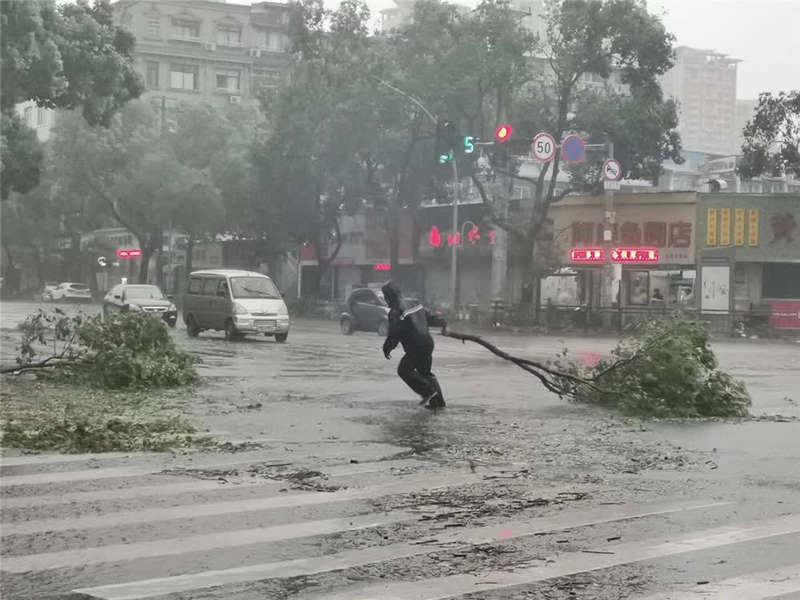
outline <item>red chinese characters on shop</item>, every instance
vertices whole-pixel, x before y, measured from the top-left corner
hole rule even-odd
[[[650,221],[642,223],[626,221],[618,226],[614,224],[611,241],[629,246],[645,245],[661,248],[688,248],[692,246],[693,223],[681,221],[671,222]],[[604,243],[604,225],[587,222],[574,221],[571,226],[573,247],[590,246]]]

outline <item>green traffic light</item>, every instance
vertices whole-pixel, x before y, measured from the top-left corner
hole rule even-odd
[[[440,155],[438,160],[439,164],[445,164],[453,159],[453,153],[452,151],[448,154],[444,154]]]

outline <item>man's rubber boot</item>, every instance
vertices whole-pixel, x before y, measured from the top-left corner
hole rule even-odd
[[[428,403],[426,407],[432,410],[439,410],[445,408],[446,404],[441,394],[437,393]]]

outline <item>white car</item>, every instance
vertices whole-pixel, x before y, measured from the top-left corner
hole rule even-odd
[[[70,302],[92,302],[91,290],[87,285],[80,283],[65,282],[60,284],[49,292],[50,300],[55,302],[59,301]]]

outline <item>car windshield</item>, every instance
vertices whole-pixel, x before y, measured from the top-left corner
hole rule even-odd
[[[159,300],[164,299],[163,294],[159,288],[155,286],[145,285],[140,286],[131,286],[125,289],[124,295],[127,300]]]
[[[69,288],[73,290],[80,291],[85,291],[89,290],[89,287],[83,284],[69,284]]]
[[[233,297],[241,299],[256,298],[270,298],[275,299],[281,297],[280,292],[272,281],[265,277],[233,277],[231,280],[231,289]]]

